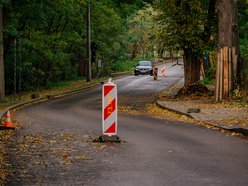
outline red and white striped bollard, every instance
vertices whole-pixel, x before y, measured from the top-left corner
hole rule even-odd
[[[111,80],[110,78],[107,84],[106,82],[103,86],[102,97],[102,121],[103,135],[111,136],[117,134],[117,87],[115,83],[111,82]]]

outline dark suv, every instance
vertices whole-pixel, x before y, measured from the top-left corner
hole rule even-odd
[[[153,75],[153,66],[151,61],[139,61],[137,65],[134,70],[134,75],[137,76],[141,74],[146,74]]]

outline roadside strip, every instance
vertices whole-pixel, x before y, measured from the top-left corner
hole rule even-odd
[[[67,96],[78,93],[91,89],[97,87],[102,86],[100,82],[99,83],[95,83],[84,87],[68,91],[62,92],[63,93],[52,94],[46,95],[46,96],[35,99],[34,99],[20,103],[9,106],[1,110],[0,111],[0,123],[8,110],[12,110],[19,107],[37,103],[47,101],[51,99],[56,99],[62,97]],[[123,75],[122,73],[121,76],[115,77],[114,80],[125,77],[131,74],[129,73],[131,72],[125,72],[128,74]],[[105,81],[107,81],[106,79]]]
[[[239,108],[237,108],[236,113],[235,115],[233,108],[218,107],[216,109],[214,106],[209,108],[204,111],[204,109],[197,109],[198,111],[199,112],[191,113],[187,111],[193,108],[200,108],[201,104],[201,103],[190,101],[186,101],[182,99],[176,101],[172,99],[173,100],[166,100],[158,99],[157,101],[156,99],[156,104],[159,108],[168,110],[173,112],[177,114],[184,115],[191,118],[217,128],[222,129],[227,131],[240,133],[246,136],[248,136],[248,126],[245,125],[241,122],[247,120],[248,116],[247,118],[246,112]],[[183,79],[181,79],[174,85],[170,87],[167,96],[173,98],[178,92],[181,87],[182,89],[183,83]],[[232,116],[233,120],[237,121],[235,126],[229,125],[227,116]],[[194,104],[194,106],[191,105]],[[210,120],[213,119],[212,121]]]

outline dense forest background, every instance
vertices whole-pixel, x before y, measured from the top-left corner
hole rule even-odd
[[[96,53],[96,61],[101,60],[102,63],[101,68],[98,69],[96,62],[92,64],[92,70],[93,78],[97,76],[98,70],[102,76],[108,75],[112,72],[122,71],[131,69],[137,59],[145,59],[164,58],[173,55],[181,55],[185,49],[185,46],[190,47],[195,55],[202,57],[210,55],[214,56],[217,43],[217,13],[215,7],[211,6],[217,0],[186,0],[177,1],[147,0],[90,0],[91,10],[91,40],[96,43],[97,48]],[[21,91],[37,89],[39,87],[48,87],[57,82],[71,80],[75,80],[85,78],[85,67],[87,59],[86,36],[86,13],[87,1],[83,0],[20,0],[16,1],[12,0],[2,0],[3,10],[4,34],[4,53],[6,93],[9,94],[14,91],[13,86],[21,80]],[[240,52],[242,59],[242,80],[244,86],[248,81],[248,72],[247,68],[248,54],[248,0],[238,0],[238,28],[240,48]],[[181,2],[180,6],[175,6],[177,2]],[[212,73],[215,69],[213,68],[208,70]]]

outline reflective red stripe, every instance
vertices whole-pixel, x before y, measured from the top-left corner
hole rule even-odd
[[[104,132],[107,133],[116,133],[116,122],[115,122]]]
[[[107,85],[109,86],[104,86],[104,97],[114,88],[116,87],[114,86]]]

